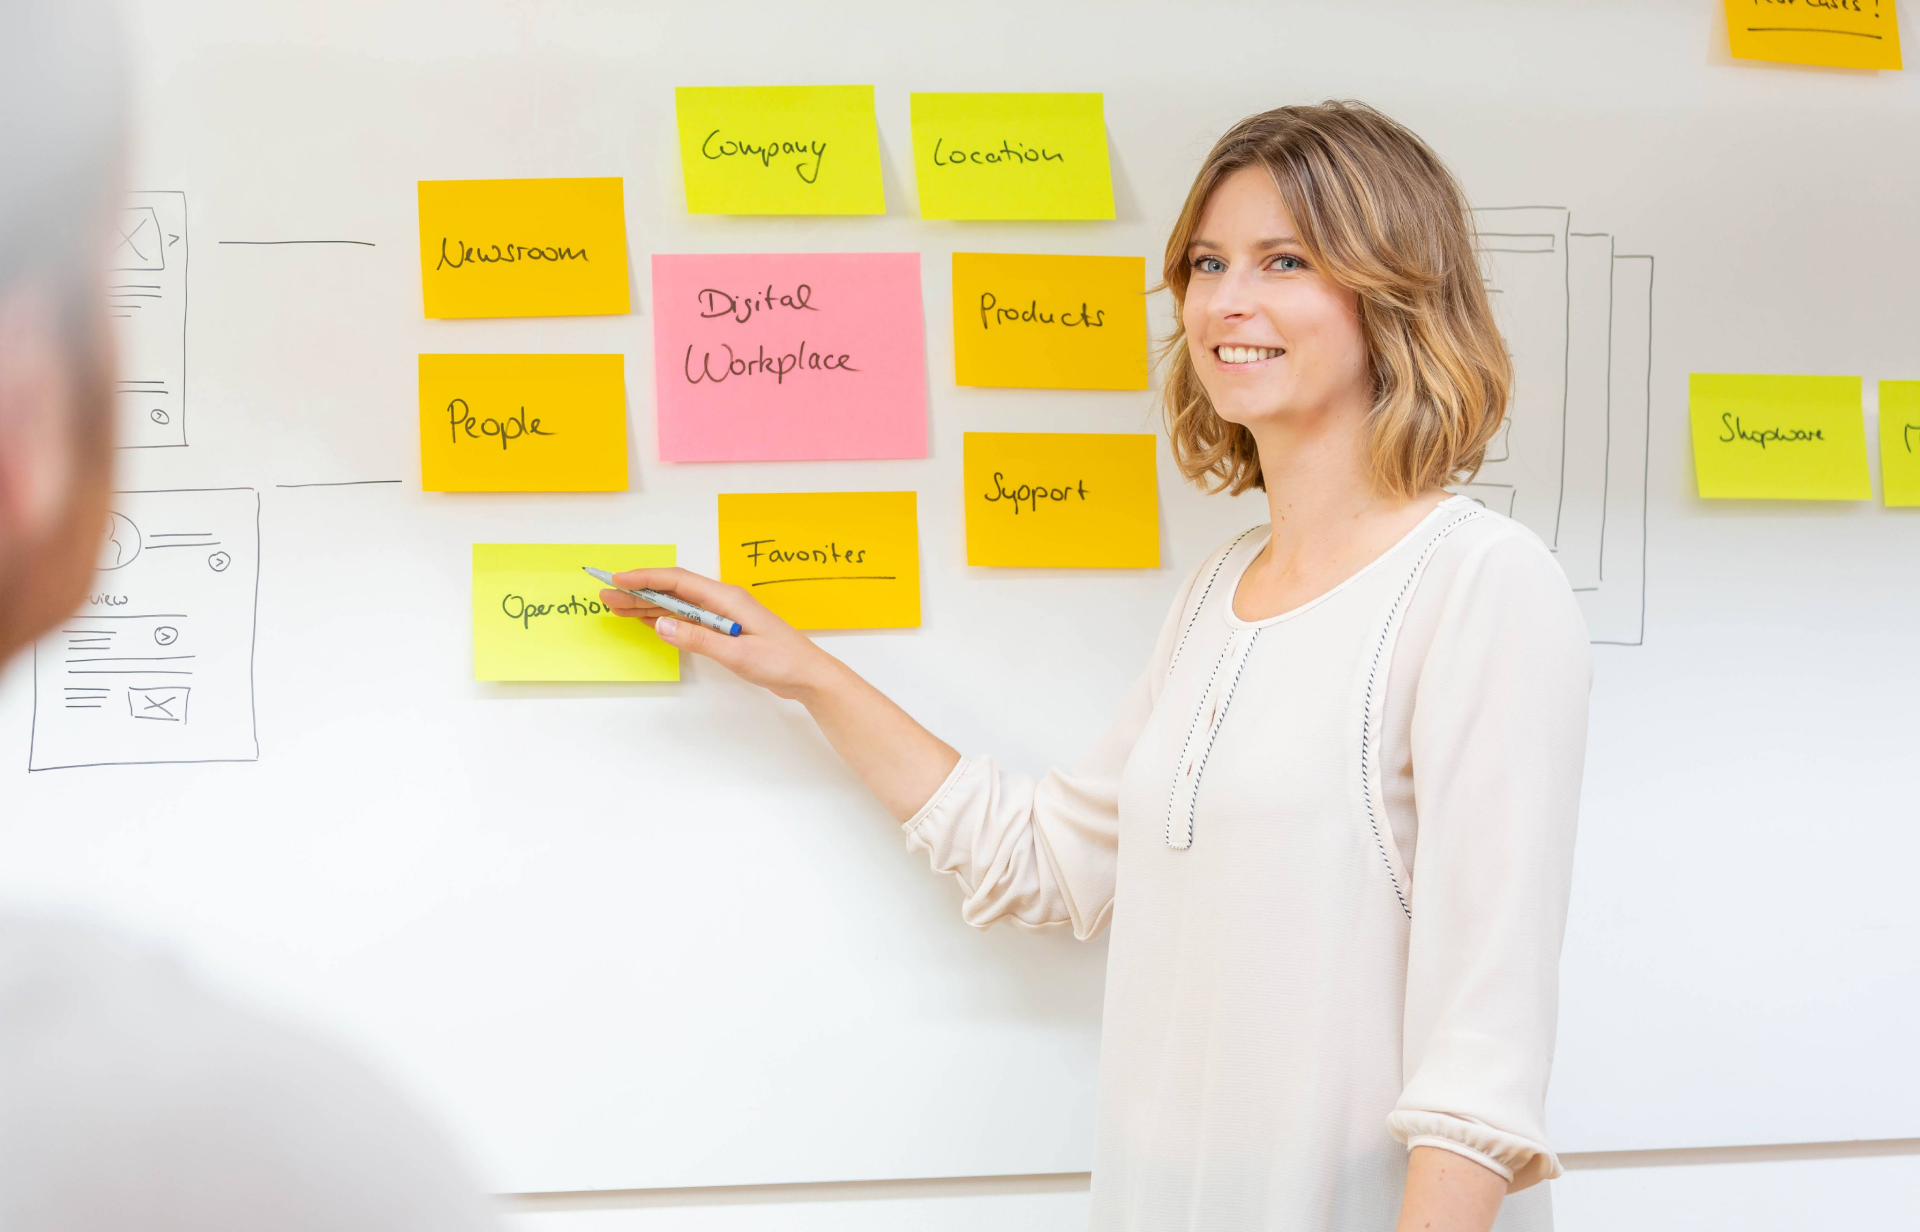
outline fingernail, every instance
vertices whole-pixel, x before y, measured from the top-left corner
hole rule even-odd
[[[655,631],[661,638],[670,640],[676,635],[678,626],[676,621],[669,617],[660,617],[656,622]]]

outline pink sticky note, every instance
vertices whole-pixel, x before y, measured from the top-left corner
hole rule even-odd
[[[652,264],[658,440],[662,461],[699,461],[864,459],[926,457],[926,377],[918,253],[655,255]]]

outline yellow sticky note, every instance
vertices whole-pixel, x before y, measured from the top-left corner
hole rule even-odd
[[[1005,220],[1114,219],[1115,214],[1101,94],[1095,93],[911,93],[910,108],[917,185],[923,218]]]
[[[968,432],[963,439],[967,554],[969,565],[1137,568],[1159,566],[1155,437],[1146,434],[1003,433]]]
[[[737,87],[677,87],[676,114],[688,213],[696,214],[885,214],[873,89],[869,86]]]
[[[423,490],[507,492],[616,491],[628,488],[624,358],[617,354],[423,354],[419,356],[419,418]]]
[[[955,253],[951,269],[956,383],[966,386],[1145,390],[1149,385],[1144,258],[1136,257]]]
[[[428,318],[519,317],[624,314],[629,311],[628,277],[621,178],[602,178],[423,181],[418,182],[419,232],[424,311]]]
[[[1879,385],[1879,438],[1884,503],[1888,506],[1920,506],[1920,381],[1882,381]]]
[[[1902,68],[1895,0],[1725,0],[1731,53],[1733,57],[1823,66],[1868,69],[1898,69]]]
[[[475,679],[502,681],[678,681],[678,654],[638,619],[610,615],[599,603],[600,583],[582,571],[585,565],[614,571],[675,565],[674,545],[610,544],[473,544],[472,584]]]
[[[1703,498],[1831,500],[1857,500],[1871,498],[1859,377],[1694,373],[1689,378],[1690,417],[1699,496]]]
[[[918,627],[920,615],[916,493],[907,491],[722,494],[718,496],[718,536],[721,580],[748,589],[760,602],[802,629]]]

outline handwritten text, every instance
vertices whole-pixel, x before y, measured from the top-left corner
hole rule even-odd
[[[1739,440],[1757,443],[1763,450],[1770,444],[1825,441],[1824,429],[1781,428],[1773,427],[1751,430],[1745,427],[1739,417],[1730,412],[1722,413],[1723,433],[1718,439],[1724,444]]]
[[[529,420],[524,407],[520,407],[519,414],[500,419],[472,415],[465,399],[456,398],[448,405],[448,412],[452,442],[457,445],[461,440],[463,431],[468,439],[481,439],[489,436],[498,438],[502,449],[506,449],[510,441],[526,436],[554,436],[558,433],[541,429],[541,419],[535,416]]]
[[[773,538],[744,542],[740,546],[748,549],[747,558],[756,567],[764,560],[769,564],[806,563],[843,563],[862,564],[869,549],[842,549],[833,541],[823,548],[781,549],[768,546],[776,542]]]
[[[1016,517],[1022,504],[1028,505],[1036,513],[1039,501],[1064,502],[1076,496],[1084,502],[1088,493],[1083,480],[1061,487],[1023,483],[1011,489],[1006,487],[1004,473],[996,471],[993,475],[994,493],[983,494],[983,499],[990,503],[1009,501],[1013,503]]]
[[[700,315],[704,320],[731,316],[738,323],[747,323],[756,312],[780,308],[796,310],[820,311],[809,303],[812,291],[809,284],[801,283],[790,293],[775,295],[773,286],[769,284],[763,291],[750,294],[734,294],[711,288],[701,290],[697,297],[701,305]]]
[[[936,166],[1027,164],[1064,161],[1065,155],[1042,148],[1030,148],[1003,139],[1002,146],[997,150],[990,149],[980,150],[942,149],[944,138],[936,138],[933,157]]]
[[[519,594],[508,594],[503,597],[501,607],[508,618],[522,624],[524,629],[530,629],[532,619],[549,615],[596,615],[605,613],[609,610],[596,600],[582,600],[571,594],[568,601],[557,603],[532,603]]]
[[[1083,301],[1077,314],[1070,311],[1043,312],[1037,308],[1037,299],[1033,299],[1025,309],[999,306],[996,295],[989,291],[981,293],[979,309],[983,329],[989,328],[992,324],[1033,323],[1071,327],[1099,328],[1104,326],[1104,310],[1093,310],[1090,316],[1087,304]]]
[[[734,157],[758,158],[764,167],[770,168],[774,160],[786,156],[801,156],[793,168],[802,181],[808,184],[817,182],[824,155],[825,141],[810,141],[772,140],[757,144],[737,139],[717,140],[720,130],[716,128],[708,134],[701,146],[701,155],[711,161]],[[805,157],[810,154],[813,158],[810,175]]]
[[[472,245],[442,237],[439,261],[434,268],[456,269],[468,264],[481,263],[513,263],[521,261],[541,261],[550,262],[589,261],[586,248],[507,244]],[[449,242],[454,244],[454,251],[449,253]]]
[[[777,384],[783,384],[785,375],[798,370],[859,372],[850,365],[850,355],[810,351],[803,339],[794,350],[769,357],[763,343],[753,358],[741,358],[730,344],[722,344],[727,355],[716,374],[714,367],[716,356],[711,350],[704,352],[697,375],[692,360],[693,344],[689,345],[683,363],[683,375],[691,385],[707,381],[718,384],[732,377],[773,375]]]

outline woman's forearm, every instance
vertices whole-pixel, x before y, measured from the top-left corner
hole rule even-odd
[[[905,821],[920,809],[958,763],[961,754],[925,728],[879,690],[839,660],[824,654],[806,684],[792,694],[805,706],[833,748],[897,820]]]
[[[1457,1153],[1440,1147],[1416,1146],[1409,1153],[1406,1186],[1396,1232],[1489,1232],[1507,1189],[1507,1182],[1496,1173]]]

